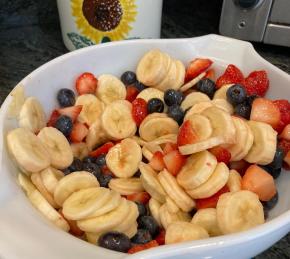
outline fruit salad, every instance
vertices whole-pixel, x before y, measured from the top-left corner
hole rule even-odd
[[[134,253],[161,245],[201,239],[243,231],[264,223],[268,213],[279,201],[275,180],[281,174],[281,168],[290,169],[290,103],[286,100],[271,100],[265,97],[270,84],[266,70],[256,70],[245,76],[235,64],[229,64],[220,76],[212,67],[213,61],[206,58],[195,58],[186,67],[182,62],[159,50],[155,49],[144,54],[134,71],[125,71],[120,78],[110,74],[95,75],[87,71],[78,76],[72,89],[63,88],[54,94],[58,104],[47,118],[41,103],[34,97],[25,97],[23,88],[17,88],[13,91],[12,112],[20,126],[7,133],[7,147],[12,159],[21,171],[18,176],[18,182],[35,208],[58,228],[92,244],[124,253]]]

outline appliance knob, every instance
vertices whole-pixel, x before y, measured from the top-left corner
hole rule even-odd
[[[245,9],[253,8],[254,7],[258,4],[259,0],[237,0],[235,1],[237,5]]]

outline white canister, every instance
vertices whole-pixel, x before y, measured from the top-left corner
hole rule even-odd
[[[63,40],[65,45],[69,50],[73,50],[91,45],[112,41],[141,38],[160,38],[162,7],[162,0],[57,0],[58,7]]]

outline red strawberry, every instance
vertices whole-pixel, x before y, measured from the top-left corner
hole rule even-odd
[[[144,99],[140,98],[136,98],[132,103],[132,115],[134,120],[138,127],[140,125],[143,120],[144,120],[148,113],[147,110],[147,103]]]
[[[288,100],[276,100],[272,102],[279,108],[280,112],[280,120],[279,124],[276,129],[279,133],[281,133],[286,125],[289,124],[290,124],[290,104]]]
[[[165,167],[164,161],[163,160],[163,156],[162,152],[158,151],[156,151],[153,155],[153,156],[150,161],[149,164],[154,170],[159,171],[163,170]]]
[[[282,132],[279,136],[279,138],[280,138],[290,141],[290,124],[289,124],[285,126]]]
[[[60,115],[58,111],[57,110],[53,110],[47,123],[47,126],[50,127],[54,127],[56,122]]]
[[[284,158],[285,163],[289,166],[287,167],[290,167],[290,152],[289,150]]]
[[[73,122],[76,120],[82,109],[82,105],[76,105],[78,106],[73,106],[62,108],[57,110],[60,115],[65,115],[71,118]]]
[[[174,176],[176,176],[179,172],[180,170],[186,162],[186,157],[180,154],[178,150],[174,150],[170,152],[163,157],[163,160],[168,171]]]
[[[132,194],[126,196],[127,199],[131,201],[138,202],[145,204],[147,204],[151,197],[150,196],[147,192],[141,192]]]
[[[219,197],[224,193],[229,192],[229,189],[226,185],[216,193],[210,197],[202,199],[197,199],[195,200],[196,204],[196,208],[199,210],[200,209],[211,208],[215,208],[217,204]]]
[[[181,126],[179,129],[178,135],[177,138],[177,145],[180,146],[188,144],[192,144],[197,142],[198,140],[198,136],[196,132],[191,125],[190,121],[188,120],[186,120]]]
[[[280,112],[277,106],[270,100],[263,98],[256,98],[253,102],[250,116],[250,120],[252,120],[266,123],[270,125],[275,129],[278,127],[280,120]]]
[[[289,152],[290,148],[290,141],[286,140],[287,139],[283,139],[278,142],[278,147],[282,149],[285,155],[286,154]]]
[[[244,160],[239,160],[241,161],[234,161],[230,162],[229,167],[230,169],[234,169],[234,170],[238,171],[238,172],[242,177],[245,173],[245,172],[250,165],[249,163]]]
[[[209,150],[216,158],[218,162],[225,162],[223,163],[228,164],[230,161],[231,157],[231,153],[226,149],[222,147],[218,146],[217,146],[213,148],[212,148]]]
[[[239,68],[238,69],[235,65],[229,64],[224,73],[217,79],[216,83],[216,87],[219,88],[226,84],[233,84],[231,83],[238,84],[243,84],[244,82],[244,77],[242,73]]]
[[[72,130],[70,134],[70,140],[74,143],[82,142],[82,141],[87,135],[89,130],[88,129],[83,123],[75,122],[77,123],[74,123]]]
[[[178,147],[177,144],[173,143],[168,143],[170,142],[166,143],[163,149],[163,154],[165,155],[169,153],[174,150],[177,150]]]
[[[126,96],[126,100],[130,101],[128,102],[133,102],[136,98],[139,93],[139,92],[136,87],[135,87],[131,85],[129,85],[129,87],[128,85],[126,89],[127,93]]]
[[[255,71],[251,72],[245,80],[244,85],[248,95],[257,95],[263,97],[264,97],[269,87],[269,79],[268,79],[266,71],[262,70],[260,71]]]
[[[153,240],[145,244],[137,245],[136,245],[129,249],[127,253],[132,254],[145,250],[150,248],[159,246],[159,245],[156,240]]]
[[[104,144],[95,150],[90,152],[89,155],[93,157],[97,157],[102,154],[107,154],[108,152],[114,145],[112,142],[108,142]]]
[[[214,69],[210,69],[207,71],[206,72],[205,78],[211,79],[213,82],[215,79],[215,73]]]
[[[185,82],[191,81],[193,79],[203,72],[207,70],[211,65],[213,62],[209,59],[205,59],[197,58],[193,60],[192,60],[186,70],[185,78]]]
[[[165,243],[165,235],[166,233],[164,229],[161,229],[159,233],[155,239],[159,245],[164,245]]]
[[[96,90],[98,81],[95,76],[91,73],[85,72],[78,77],[76,81],[76,89],[79,95],[88,94],[94,94]]]

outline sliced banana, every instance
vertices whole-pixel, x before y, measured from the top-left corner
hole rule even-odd
[[[214,106],[212,102],[210,101],[202,101],[204,102],[200,102],[193,105],[186,113],[184,119],[184,121],[193,114],[199,114],[201,113],[206,109],[210,107]]]
[[[207,198],[211,196],[217,192],[227,183],[229,175],[229,170],[227,166],[222,162],[216,166],[216,167],[214,171],[208,180],[203,184],[196,188],[191,190],[187,190],[187,193],[194,199],[198,199]]]
[[[193,92],[189,94],[185,97],[185,98],[181,104],[181,108],[185,111],[189,108],[194,106],[194,105],[199,103],[204,102],[210,101],[210,99],[206,94],[199,92]]]
[[[139,93],[136,98],[140,98],[145,100],[147,103],[150,99],[154,98],[157,98],[162,100],[163,102],[164,100],[164,92],[161,91],[157,89],[153,88],[152,88],[148,87],[150,88],[146,88]]]
[[[142,153],[145,158],[149,161],[152,159],[154,153],[158,151],[161,152],[163,152],[160,146],[153,143],[148,143],[142,147]]]
[[[169,89],[172,89],[174,84],[176,83],[177,69],[176,63],[169,57],[170,61],[169,68],[165,77],[162,81],[155,85],[154,84],[154,88],[158,89],[162,91],[165,91]]]
[[[106,156],[106,163],[108,167],[117,177],[124,178],[129,178],[133,176],[137,172],[139,164],[142,159],[142,152],[140,146],[132,139],[128,138],[123,140],[118,144],[117,144],[110,149]]]
[[[144,189],[142,184],[140,178],[113,178],[115,179],[111,179],[109,183],[109,188],[121,194],[122,195],[128,195],[144,191]]]
[[[177,134],[167,134],[162,136],[158,138],[157,138],[150,142],[147,142],[147,143],[155,145],[160,145],[168,143],[176,143],[177,141]]]
[[[18,118],[19,116],[20,111],[25,101],[25,96],[24,89],[23,85],[19,84],[14,88],[10,94],[10,95],[12,98],[8,108],[8,114],[9,118]]]
[[[43,184],[49,193],[53,194],[56,186],[59,180],[64,177],[64,173],[63,172],[52,167],[48,167],[40,172],[41,179],[43,183]]]
[[[183,85],[180,89],[180,91],[184,92],[191,88],[195,85],[201,80],[205,77],[206,73],[204,72],[200,74],[187,83]]]
[[[162,204],[157,200],[153,198],[152,197],[149,201],[148,205],[149,207],[150,213],[154,219],[155,219],[159,226],[161,226],[161,223],[159,214],[159,210]]]
[[[44,111],[41,104],[40,103],[35,97],[28,97],[23,104],[19,113],[19,125],[20,127],[25,128],[35,133],[38,133],[42,128],[46,126],[46,119]]]
[[[148,142],[143,140],[139,137],[135,135],[130,138],[134,140],[142,147],[148,143]]]
[[[166,196],[166,202],[167,210],[171,213],[177,213],[179,210],[179,208],[173,200],[168,196]]]
[[[132,117],[132,104],[125,100],[119,100],[113,102],[105,108],[101,118],[102,120],[102,125],[108,137],[114,140],[118,140],[130,137],[134,135],[137,129],[136,125]]]
[[[91,151],[97,146],[105,143],[108,141],[108,137],[105,132],[102,125],[101,118],[98,118],[94,123],[90,125],[88,133],[85,140],[88,150]]]
[[[259,200],[258,196],[254,193],[246,190],[241,191],[233,192],[222,194],[219,198],[217,205],[217,219],[219,227],[223,234],[227,234],[232,233],[243,231],[264,223],[264,217],[263,206]]]
[[[222,99],[227,100],[227,94],[226,94],[228,89],[235,84],[227,84],[225,85],[224,85],[215,92],[213,99]]]
[[[45,146],[49,154],[52,166],[58,169],[63,169],[67,167],[72,164],[73,158],[73,154],[68,141],[64,135],[57,129],[53,127],[44,127],[39,133],[37,136],[42,142]]]
[[[18,177],[17,179],[19,184],[25,192],[27,195],[31,193],[32,191],[36,190],[36,188],[29,178],[25,175],[22,173],[18,173]]]
[[[184,83],[185,73],[185,67],[183,63],[179,60],[173,60],[173,63],[174,61],[177,69],[176,78],[175,76],[175,81],[172,86],[172,89],[178,90]]]
[[[199,141],[207,140],[212,134],[213,130],[211,123],[208,118],[199,114],[192,114],[191,116],[187,117],[186,121],[190,121],[190,124],[193,130],[196,134],[198,138]]]
[[[70,146],[71,150],[73,154],[73,157],[79,158],[81,161],[84,157],[88,156],[89,152],[89,150],[87,144],[83,142],[79,142],[81,143],[71,143]]]
[[[178,213],[173,213],[169,212],[169,211],[166,204],[163,204],[159,209],[159,216],[161,224],[165,230],[166,230],[171,223],[178,221],[184,221]]]
[[[234,112],[234,108],[227,100],[223,99],[214,99],[213,101],[212,99],[212,104],[217,107],[223,110],[232,115]]]
[[[233,169],[229,171],[229,177],[227,183],[227,187],[229,188],[230,192],[240,191],[241,189],[241,184],[242,178],[240,174],[235,170],[234,171]]]
[[[7,133],[7,143],[8,149],[13,158],[21,169],[28,175],[32,172],[38,172],[46,168],[50,165],[50,157],[44,145],[37,136],[27,129],[23,128],[16,128]]]
[[[177,181],[179,185],[185,189],[191,190],[205,183],[213,173],[216,167],[217,163],[216,157],[208,151],[206,150],[201,152],[194,154],[187,158],[185,165],[182,167],[178,175],[177,176]]]
[[[54,195],[54,199],[61,207],[63,203],[72,193],[82,189],[84,189],[92,187],[99,187],[99,183],[95,176],[92,174],[88,172],[84,171],[77,171],[67,175],[60,180],[55,188]]]

